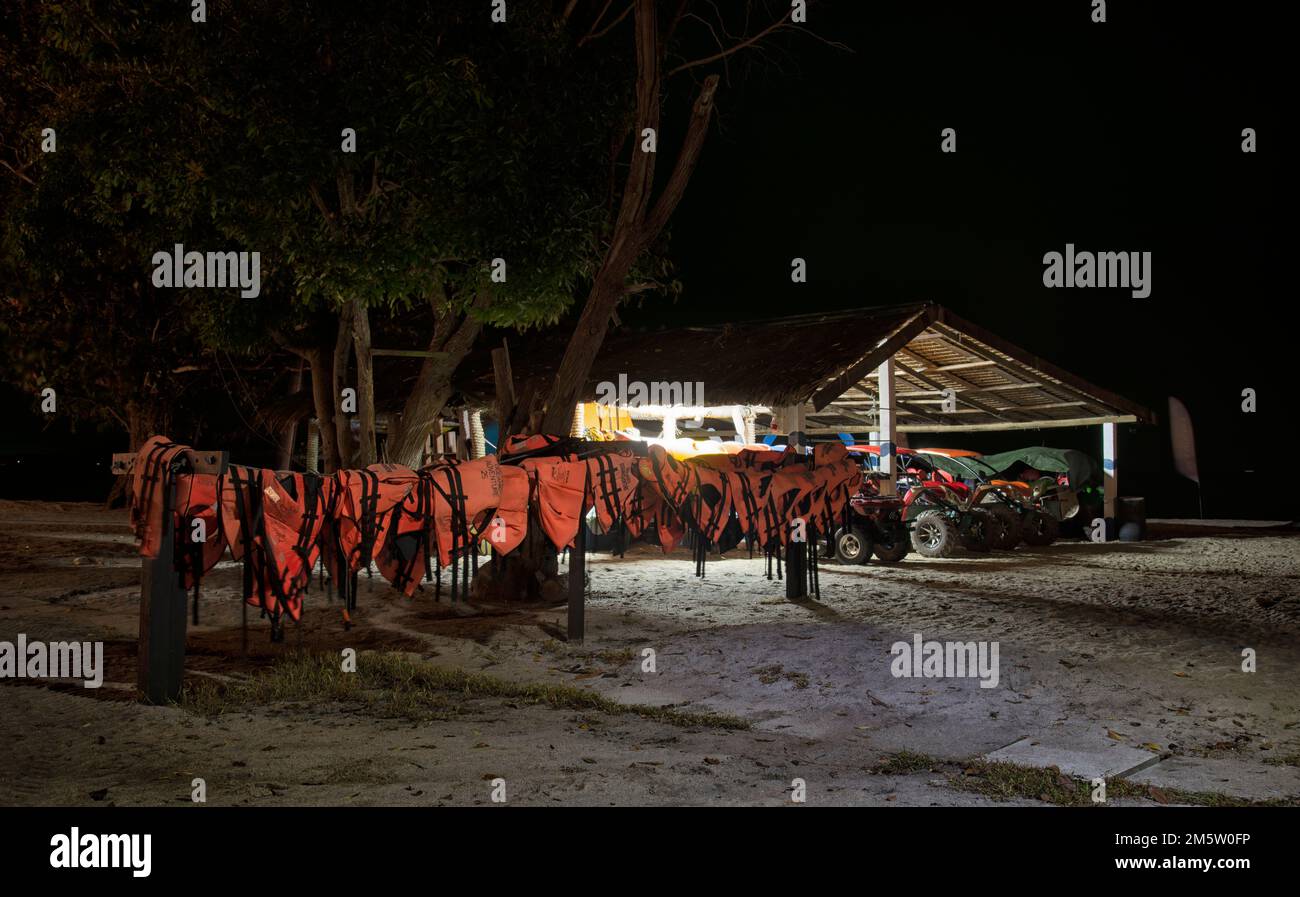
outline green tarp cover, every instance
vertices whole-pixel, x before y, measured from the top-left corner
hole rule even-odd
[[[996,454],[983,456],[983,461],[989,466],[997,470],[999,475],[1008,478],[1019,473],[1016,468],[1021,465],[1033,468],[1044,473],[1068,474],[1071,487],[1077,491],[1089,487],[1100,487],[1102,483],[1102,472],[1099,464],[1086,453],[1071,449],[1060,449],[1036,446]]]
[[[910,452],[931,464],[939,470],[961,479],[992,479],[998,476],[999,471],[985,463],[980,458],[970,457],[951,457],[943,455],[929,453],[922,449],[917,449]],[[908,450],[900,450],[901,455]]]

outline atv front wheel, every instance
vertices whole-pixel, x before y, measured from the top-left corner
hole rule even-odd
[[[888,564],[897,563],[910,553],[910,541],[906,528],[899,526],[894,528],[890,528],[876,541],[874,549],[875,556],[882,562]]]
[[[940,558],[951,557],[957,550],[959,539],[954,525],[942,510],[927,510],[919,514],[915,519],[911,535],[912,547],[921,555],[928,558]]]
[[[981,553],[990,551],[993,546],[995,524],[992,515],[983,509],[971,509],[962,522],[960,537],[961,543],[967,550]]]
[[[851,526],[843,529],[837,534],[835,542],[835,554],[840,563],[850,565],[861,565],[866,563],[870,557],[873,549],[873,544],[870,534],[860,526]]]
[[[996,505],[987,509],[992,516],[993,542],[993,548],[1000,550],[1012,550],[1018,546],[1022,537],[1022,522],[1019,514],[1004,505]]]
[[[1038,510],[1031,510],[1023,517],[1022,530],[1023,538],[1027,544],[1035,546],[1044,546],[1052,544],[1057,538],[1059,531],[1059,522],[1049,514]]]

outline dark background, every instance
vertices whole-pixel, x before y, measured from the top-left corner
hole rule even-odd
[[[1196,516],[1196,486],[1170,469],[1166,405],[1171,394],[1188,404],[1196,428],[1207,516],[1291,519],[1291,507],[1262,486],[1270,461],[1292,436],[1282,369],[1292,363],[1289,284],[1283,281],[1282,204],[1293,182],[1283,160],[1283,27],[1268,4],[1108,4],[1108,22],[1094,24],[1090,2],[882,4],[844,0],[812,7],[809,27],[852,48],[844,53],[807,36],[793,35],[772,52],[773,65],[724,82],[717,99],[718,122],[672,225],[672,248],[685,289],[676,303],[652,299],[622,315],[628,327],[713,322],[906,302],[936,301],[1024,348],[1158,412],[1161,426],[1121,426],[1119,469],[1123,493],[1147,496],[1150,516]],[[125,437],[41,420],[31,397],[7,391],[3,399],[0,493],[8,497],[101,499],[107,490],[107,452],[124,449]],[[1043,254],[1071,242],[1080,250],[1151,251],[1151,296],[1136,300],[1125,290],[1043,288]],[[989,452],[1041,443],[1100,452],[1099,427],[913,438],[913,445],[950,444]],[[790,259],[807,259],[809,283],[790,283]],[[958,153],[940,153],[940,130],[956,128]],[[1257,389],[1259,412],[1241,413],[1241,389]],[[1257,130],[1258,153],[1240,152],[1243,127]]]

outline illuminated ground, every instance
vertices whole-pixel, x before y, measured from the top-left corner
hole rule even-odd
[[[0,684],[8,762],[0,774],[0,803],[170,803],[188,800],[193,777],[206,779],[209,803],[488,803],[492,779],[505,778],[509,803],[783,803],[795,778],[807,782],[808,803],[951,804],[987,801],[952,786],[973,758],[1016,742],[1048,759],[1067,748],[1099,757],[1150,756],[1154,764],[1132,778],[1166,789],[1218,793],[1256,800],[1300,797],[1300,538],[1285,532],[1166,531],[1166,537],[1139,544],[1062,543],[1050,548],[932,561],[911,557],[896,567],[822,567],[822,601],[792,604],[746,553],[710,562],[701,581],[686,555],[663,558],[645,549],[592,561],[587,641],[580,649],[563,644],[563,608],[473,607],[391,597],[379,578],[364,585],[357,627],[347,634],[322,594],[309,595],[303,630],[274,647],[255,613],[248,658],[239,652],[238,567],[226,562],[205,585],[202,624],[190,632],[191,681],[228,681],[266,670],[284,649],[394,651],[513,682],[567,683],[620,701],[734,715],[753,727],[738,732],[484,696],[458,699],[450,718],[417,723],[349,705],[310,701],[236,708],[213,720],[185,710],[131,704],[138,567],[123,515],[86,506],[4,503],[0,532],[0,639],[103,638],[108,656],[107,684],[96,693],[68,685]],[[890,674],[890,646],[917,633],[928,639],[998,642],[999,687],[981,690],[976,679],[899,679]],[[934,758],[917,770],[878,767],[902,751]],[[1242,650],[1254,649],[1259,672],[1242,673]],[[655,673],[641,671],[645,648],[654,651]]]

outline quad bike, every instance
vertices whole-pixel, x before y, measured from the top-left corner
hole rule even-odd
[[[1050,478],[1044,478],[1032,485],[1023,482],[990,478],[987,467],[970,458],[945,456],[943,462],[948,471],[940,472],[923,457],[912,461],[912,471],[926,477],[925,482],[941,484],[953,492],[957,503],[966,508],[978,508],[991,516],[992,547],[1005,550],[1014,549],[1021,541],[1036,546],[1052,544],[1059,534],[1060,512],[1069,505],[1073,495]],[[971,486],[955,475],[960,474],[975,485]]]
[[[903,499],[905,520],[911,523],[911,540],[914,550],[925,557],[938,558],[953,556],[959,546],[975,552],[988,552],[993,546],[995,519],[990,511],[969,501],[954,484],[907,476],[900,479],[900,489],[906,486],[907,490]]]
[[[1038,546],[1051,544],[1058,537],[1059,521],[1045,510],[1039,497],[1027,484],[1010,481],[993,480],[980,483],[973,488],[959,482],[947,485],[962,498],[963,504],[980,508],[992,516],[993,547],[1002,550],[1013,550],[1023,540],[1026,544]]]
[[[910,551],[908,528],[903,519],[904,505],[900,498],[881,495],[879,491],[879,474],[867,474],[858,493],[850,501],[851,521],[822,542],[822,557],[834,558],[843,564],[856,565],[866,564],[873,554],[882,563],[890,564],[900,562]]]

